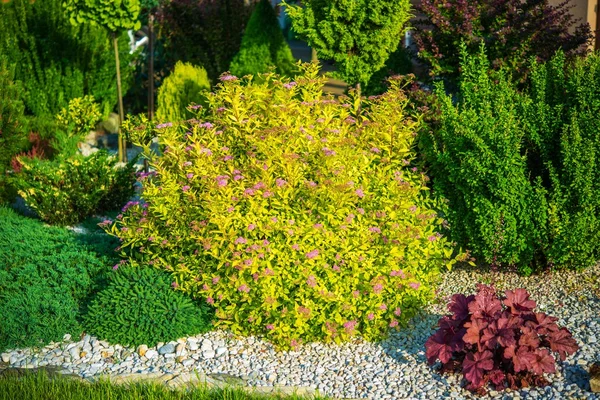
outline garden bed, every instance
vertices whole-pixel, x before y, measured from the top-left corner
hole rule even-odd
[[[539,310],[559,318],[558,324],[569,329],[580,346],[579,350],[564,362],[557,361],[557,374],[547,376],[552,386],[516,391],[490,392],[488,398],[501,399],[532,398],[577,398],[600,399],[600,395],[589,392],[588,373],[589,366],[600,358],[600,306],[599,287],[600,265],[581,272],[548,273],[540,276],[522,277],[510,271],[495,272],[469,267],[456,269],[443,275],[443,280],[438,290],[438,300],[413,320],[408,328],[393,332],[389,338],[380,343],[367,343],[359,340],[341,345],[329,345],[317,343],[302,345],[295,351],[277,352],[271,344],[256,337],[235,337],[226,331],[214,331],[168,343],[161,343],[150,349],[112,345],[89,336],[52,344],[40,350],[22,349],[4,353],[1,358],[12,367],[30,368],[44,366],[60,366],[65,372],[92,379],[107,375],[113,377],[134,374],[150,377],[160,375],[165,381],[196,372],[210,381],[217,377],[232,377],[230,382],[248,386],[284,386],[291,390],[295,387],[316,389],[322,394],[337,398],[401,399],[472,398],[473,394],[459,387],[459,378],[439,374],[427,365],[424,353],[425,340],[436,330],[437,320],[445,311],[448,296],[454,293],[474,293],[477,283],[494,283],[498,289],[525,287],[537,303]]]

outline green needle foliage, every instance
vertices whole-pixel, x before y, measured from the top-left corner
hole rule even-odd
[[[256,6],[244,33],[240,50],[231,62],[230,69],[231,73],[238,76],[268,72],[271,67],[275,67],[275,71],[281,75],[292,76],[296,70],[293,55],[280,29],[274,9],[268,0],[262,0]]]
[[[191,118],[195,114],[185,110],[191,103],[206,106],[207,102],[206,95],[202,92],[210,89],[211,85],[205,68],[195,66],[189,63],[178,62],[175,67],[174,71],[165,79],[158,92],[158,107],[156,115],[159,120],[168,121],[178,121]]]
[[[0,326],[0,351],[9,348],[14,348],[45,345],[51,341],[60,341],[67,332],[75,336],[82,332],[79,316],[84,303],[101,281],[109,259],[95,253],[90,247],[82,245],[74,234],[63,228],[45,226],[39,221],[20,216],[10,209],[0,207],[0,275],[0,315],[2,319]]]
[[[125,345],[142,345],[154,346],[159,342],[165,342],[207,331],[210,326],[210,312],[207,306],[199,306],[181,292],[174,291],[168,274],[152,268],[117,264],[114,272],[110,274],[108,287],[97,295],[84,318],[84,323],[88,332],[110,342]]]
[[[336,61],[337,76],[350,85],[367,84],[373,74],[382,68],[392,52],[397,49],[402,35],[407,28],[406,24],[411,17],[410,10],[410,2],[406,0],[391,1],[387,0],[305,0],[302,7],[287,4],[287,11],[292,21],[294,31],[308,42],[310,46],[316,50],[320,59]]]

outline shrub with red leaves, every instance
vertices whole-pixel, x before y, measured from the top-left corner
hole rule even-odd
[[[442,317],[438,323],[440,329],[425,342],[427,362],[432,365],[439,359],[442,364],[441,372],[462,372],[468,384],[467,389],[481,394],[485,394],[487,383],[492,384],[496,390],[502,390],[507,387],[514,389],[530,386],[544,386],[548,384],[542,374],[555,372],[555,359],[553,354],[557,353],[561,360],[577,351],[578,346],[568,329],[557,327],[557,318],[533,311],[537,303],[529,298],[529,294],[525,289],[507,290],[504,296],[498,295],[493,287],[479,284],[477,294],[468,296],[461,294],[453,295],[448,307],[452,315]]]
[[[574,18],[570,11],[574,7],[573,0],[566,0],[556,5],[550,4],[549,0],[422,0],[416,3],[416,12],[420,17],[415,23],[414,37],[419,51],[419,57],[429,65],[431,75],[457,77],[459,72],[460,60],[459,44],[464,41],[471,54],[476,52],[483,40],[486,46],[486,51],[494,68],[509,67],[518,79],[524,77],[527,71],[529,58],[534,57],[541,61],[547,61],[561,48],[568,56],[582,54],[593,36],[589,24]]]

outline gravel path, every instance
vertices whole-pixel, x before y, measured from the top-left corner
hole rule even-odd
[[[104,373],[116,374],[199,371],[207,375],[218,373],[241,377],[246,384],[257,386],[279,385],[317,388],[323,394],[339,398],[400,399],[469,399],[475,397],[459,387],[460,379],[450,376],[440,376],[427,365],[424,354],[424,343],[436,328],[437,320],[445,311],[445,301],[453,292],[473,293],[477,282],[488,283],[494,282],[499,289],[527,288],[538,305],[538,309],[559,318],[559,325],[567,327],[572,333],[580,346],[579,351],[564,362],[558,362],[556,374],[548,376],[552,386],[544,388],[489,393],[485,398],[502,399],[600,399],[600,394],[590,393],[587,370],[593,362],[600,360],[600,265],[580,273],[565,272],[525,278],[508,271],[500,273],[470,269],[457,269],[444,275],[437,302],[429,306],[422,315],[415,318],[411,328],[393,333],[387,340],[377,344],[358,341],[341,345],[308,344],[295,351],[277,353],[268,343],[252,337],[235,338],[226,332],[216,331],[195,337],[160,345],[139,355],[139,349],[111,346],[88,336],[78,342],[65,341],[35,352],[31,350],[16,351],[2,354],[4,361],[15,367],[57,365],[83,377],[89,377]]]

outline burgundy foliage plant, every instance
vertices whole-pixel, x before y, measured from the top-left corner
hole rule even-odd
[[[555,354],[563,361],[577,350],[578,346],[571,334],[566,328],[561,328],[556,324],[557,318],[535,311],[536,302],[529,298],[529,293],[525,289],[507,290],[504,296],[498,295],[492,286],[478,285],[478,294],[468,296],[457,294],[453,295],[448,307],[452,314],[441,318],[438,323],[440,329],[428,339],[425,345],[428,364],[433,365],[438,359],[442,364],[441,372],[461,372],[468,383],[467,389],[484,394],[488,383],[494,386],[496,390],[502,390],[507,387],[514,389],[530,386],[544,386],[548,384],[542,374],[555,372]]]
[[[460,59],[459,45],[463,40],[471,52],[476,52],[483,40],[493,67],[498,68],[503,66],[510,67],[518,78],[525,76],[529,60],[533,56],[539,61],[547,61],[560,49],[568,55],[584,53],[592,37],[590,25],[576,20],[570,12],[573,7],[571,0],[566,0],[555,6],[549,4],[549,0],[423,0],[416,3],[416,11],[419,18],[416,22],[414,36],[419,52],[419,57],[428,64],[432,75],[455,77],[459,74]]]

